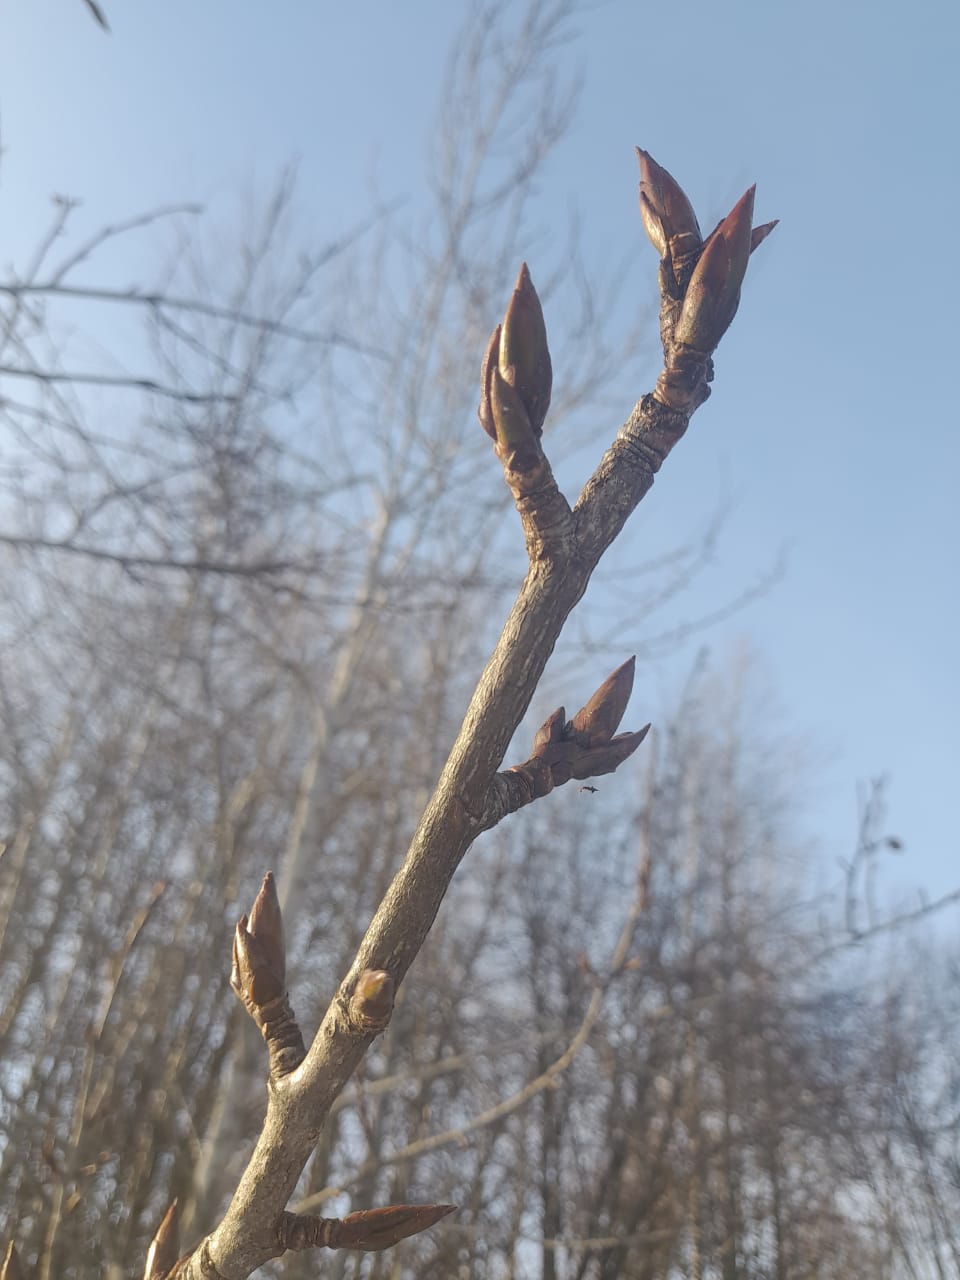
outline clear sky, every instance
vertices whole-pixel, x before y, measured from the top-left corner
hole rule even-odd
[[[790,726],[806,733],[823,762],[810,795],[811,820],[827,852],[846,854],[855,836],[855,782],[885,771],[891,776],[889,825],[908,845],[900,879],[941,893],[960,882],[960,845],[953,787],[958,785],[958,488],[957,324],[960,94],[960,10],[946,0],[808,0],[803,4],[688,1],[684,6],[610,0],[583,9],[561,57],[584,79],[578,116],[541,186],[544,211],[576,205],[582,217],[587,269],[608,273],[635,248],[644,306],[652,300],[655,261],[637,217],[634,143],[645,147],[683,182],[709,228],[752,180],[758,183],[757,220],[780,217],[782,226],[752,261],[739,317],[718,352],[716,388],[643,507],[644,556],[691,536],[722,499],[733,505],[718,564],[684,615],[722,604],[786,548],[787,572],[773,592],[702,637],[719,653],[749,636],[772,675]],[[374,176],[380,192],[415,202],[446,49],[466,6],[447,0],[335,5],[313,0],[272,5],[234,0],[102,0],[113,34],[102,33],[79,0],[3,0],[0,4],[0,261],[21,260],[45,221],[53,191],[82,197],[87,227],[180,199],[210,202],[272,181],[285,161],[300,161],[300,206],[314,211],[318,242],[358,220]],[[669,687],[676,664],[647,677]],[[695,644],[676,659],[689,667]]]

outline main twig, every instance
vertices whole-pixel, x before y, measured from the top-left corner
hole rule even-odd
[[[285,990],[282,932],[272,877],[268,876],[249,918],[242,918],[236,933],[233,986],[267,1041],[270,1060],[267,1112],[259,1140],[224,1219],[208,1238],[177,1264],[171,1258],[172,1215],[148,1265],[148,1280],[245,1280],[258,1266],[288,1249],[318,1245],[377,1249],[438,1220],[450,1206],[392,1206],[337,1221],[289,1214],[286,1207],[332,1105],[374,1037],[389,1021],[394,994],[424,942],[455,870],[477,834],[571,778],[585,779],[613,770],[638,747],[646,731],[616,734],[632,686],[633,660],[619,667],[569,723],[561,708],[540,728],[526,762],[500,773],[502,761],[567,618],[583,593],[598,561],[650,487],[662,463],[710,392],[713,351],[734,316],[749,255],[774,225],[752,228],[753,188],[704,241],[687,196],[671,176],[640,150],[640,204],[646,231],[660,254],[661,335],[665,361],[654,392],[641,398],[572,508],[558,489],[540,440],[550,400],[552,369],[541,306],[525,263],[503,321],[491,338],[482,366],[479,420],[492,439],[521,518],[529,559],[527,575],[472,700],[437,787],[404,860],[309,1048],[305,1051]]]

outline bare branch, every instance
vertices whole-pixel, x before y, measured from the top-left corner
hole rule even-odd
[[[102,10],[95,0],[84,0],[93,17],[104,30],[109,33],[110,29]]]
[[[186,391],[159,383],[153,379],[128,375],[109,375],[105,374],[46,370],[39,367],[22,367],[0,364],[0,375],[26,379],[43,384],[89,385],[148,392],[176,401],[193,404],[216,404],[233,403],[238,399],[236,394],[213,392],[205,393]]]

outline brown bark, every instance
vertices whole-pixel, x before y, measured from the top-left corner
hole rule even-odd
[[[565,622],[585,590],[596,565],[647,491],[668,453],[685,432],[692,411],[706,398],[712,367],[709,350],[692,353],[674,339],[674,328],[689,311],[669,262],[669,245],[661,267],[661,325],[665,362],[657,393],[642,397],[571,510],[559,491],[539,443],[534,402],[512,378],[515,367],[495,370],[493,396],[481,402],[481,420],[492,434],[521,518],[529,559],[527,574],[497,644],[471,700],[459,734],[402,865],[367,930],[351,968],[332,1001],[301,1066],[287,1076],[271,1080],[266,1117],[259,1140],[224,1219],[208,1239],[175,1269],[178,1280],[243,1280],[259,1266],[284,1251],[277,1229],[302,1171],[317,1142],[327,1114],[374,1037],[350,1014],[357,984],[365,971],[385,971],[397,989],[428,935],[454,872],[476,836],[518,805],[494,782],[510,741],[527,708]],[[698,326],[698,345],[715,346],[728,320],[720,327]],[[484,380],[498,345],[503,366],[505,343],[497,330],[486,358]],[[725,298],[740,288],[728,273],[719,283]]]

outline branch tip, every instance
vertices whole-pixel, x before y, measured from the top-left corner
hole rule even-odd
[[[552,384],[552,367],[547,341],[545,322],[539,297],[533,285],[526,262],[520,267],[513,293],[504,318],[499,347],[499,367],[502,375],[516,390],[525,409],[534,436],[540,436],[551,398]]]

